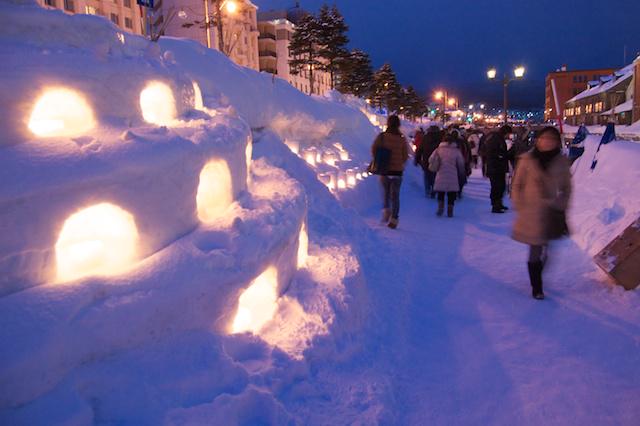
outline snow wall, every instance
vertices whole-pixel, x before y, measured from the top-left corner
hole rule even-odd
[[[593,135],[588,137],[585,143],[585,152],[572,166],[574,191],[570,215],[573,238],[580,247],[592,256],[596,254],[640,216],[640,192],[637,188],[640,181],[640,143],[617,140],[601,147],[597,155],[598,161],[595,170],[591,169],[592,160],[596,154],[601,137]]]
[[[335,238],[322,243],[325,249],[309,259],[305,269],[308,200],[302,185],[273,164],[288,167],[314,191],[313,227],[322,226],[324,235],[342,236],[343,230],[330,216],[345,216],[336,200],[305,163],[291,153],[282,141],[336,148],[352,157],[339,167],[367,162],[370,142],[379,129],[364,112],[364,102],[335,95],[333,99],[306,96],[281,80],[233,65],[226,57],[187,40],[165,39],[156,44],[123,32],[103,18],[41,9],[30,0],[0,3],[0,101],[7,107],[0,119],[0,233],[0,341],[6,342],[0,354],[0,421],[34,424],[99,421],[100,414],[88,402],[119,397],[105,390],[137,377],[165,356],[172,357],[184,348],[206,348],[210,365],[187,360],[182,364],[202,368],[206,381],[190,381],[187,388],[207,386],[212,397],[226,391],[242,392],[239,401],[267,405],[282,414],[273,397],[246,385],[248,374],[229,357],[246,356],[245,349],[220,348],[222,338],[231,334],[245,290],[261,282],[275,287],[275,323],[254,334],[298,359],[317,335],[325,335],[337,312],[346,312],[347,293],[358,300],[358,264],[349,247]],[[126,224],[115,233],[131,245],[108,253],[130,255],[125,264],[109,262],[99,272],[61,278],[60,245],[70,241],[72,254],[84,264],[93,252],[111,244],[79,231],[70,237],[68,230],[87,223],[93,230]],[[160,408],[141,411],[124,400],[105,414],[139,424],[154,424],[165,419],[169,408],[199,404],[190,392],[182,391]],[[213,175],[227,182],[227,192],[201,186],[213,161]],[[109,364],[126,358],[136,374]],[[72,134],[43,135],[36,133],[63,130],[77,125]],[[159,84],[162,88],[143,101],[145,89]],[[227,165],[228,176],[216,172],[220,161]],[[121,215],[104,226],[104,217],[115,212]],[[253,148],[252,128],[263,141]],[[350,310],[349,327],[356,327],[355,310]],[[199,205],[203,196],[214,205],[208,209]],[[226,419],[248,414],[233,409]],[[166,378],[162,374],[145,379],[156,383]],[[68,117],[64,111],[84,111]],[[295,278],[296,288],[286,295]]]

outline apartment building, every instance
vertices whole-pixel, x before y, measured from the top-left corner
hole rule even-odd
[[[314,70],[313,75],[314,79],[313,88],[311,84],[309,70],[303,70],[296,74],[292,74],[289,62],[292,58],[289,47],[295,28],[295,22],[299,19],[301,14],[299,8],[294,8],[289,10],[277,11],[271,11],[259,14],[258,18],[259,40],[259,59],[260,71],[268,72],[288,82],[299,90],[307,94],[316,94],[323,95],[331,89],[330,74],[319,70]]]
[[[637,79],[634,75],[637,67],[637,60],[635,64],[631,64],[607,76],[602,77],[597,81],[590,81],[587,89],[567,101],[564,108],[564,115],[566,122],[572,125],[601,125],[613,120],[618,124],[628,125],[632,123],[632,113],[634,109],[635,91]]]
[[[216,0],[212,1],[200,0],[162,0],[162,5],[159,12],[162,17],[158,24],[164,26],[164,35],[192,39],[208,47],[223,51],[233,61],[238,64],[259,71],[257,8],[250,0],[231,0],[224,2]],[[220,50],[219,30],[216,20],[219,16],[222,21],[222,35],[223,45]],[[205,24],[208,11],[209,17],[209,27]]]
[[[67,13],[75,13],[99,15],[111,20],[116,25],[126,31],[141,35],[145,33],[144,21],[143,20],[144,13],[136,3],[136,0],[38,0],[39,4],[47,8],[53,8],[62,10]]]
[[[609,68],[585,70],[576,70],[568,71],[566,64],[554,72],[549,73],[546,78],[545,91],[545,103],[544,120],[552,120],[558,117],[556,110],[551,81],[555,81],[556,90],[558,98],[558,103],[560,110],[560,116],[564,116],[564,112],[563,107],[567,101],[587,89],[589,81],[599,81],[601,77],[611,75],[615,70],[615,68]]]

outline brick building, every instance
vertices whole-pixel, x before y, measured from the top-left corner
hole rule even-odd
[[[632,112],[634,108],[634,93],[636,81],[633,74],[637,65],[631,64],[607,76],[602,77],[597,81],[590,81],[587,89],[567,101],[565,105],[564,117],[568,124],[575,125],[585,124],[590,125],[602,125],[614,120],[617,124],[627,125],[632,123]]]
[[[551,80],[555,80],[556,87],[560,109],[560,116],[564,116],[564,112],[563,107],[567,101],[587,89],[589,81],[598,81],[602,77],[612,74],[615,70],[614,68],[569,71],[565,65],[557,71],[549,73],[546,78],[545,93],[545,102],[544,119],[549,120],[556,119],[558,115],[555,110],[555,104],[551,84]]]
[[[640,121],[640,55],[634,62],[635,66],[634,73],[634,92],[633,109],[632,114],[634,123]]]

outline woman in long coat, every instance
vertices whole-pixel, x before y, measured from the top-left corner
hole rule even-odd
[[[445,194],[446,195],[448,207],[447,212],[448,217],[452,217],[454,205],[457,195],[460,190],[460,176],[465,174],[465,162],[456,142],[456,138],[452,135],[448,133],[443,141],[433,153],[429,159],[429,170],[436,172],[434,190],[437,194],[438,200],[438,206],[437,215],[441,216],[444,211]]]
[[[516,211],[516,217],[513,229],[513,239],[529,245],[528,267],[533,297],[540,300],[544,299],[542,273],[547,256],[547,248],[550,240],[561,238],[569,234],[566,222],[566,211],[568,207],[572,190],[569,163],[567,159],[561,152],[561,135],[555,127],[546,127],[538,135],[533,149],[519,158],[512,186],[512,201]]]

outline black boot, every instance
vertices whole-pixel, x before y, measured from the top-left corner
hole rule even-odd
[[[543,263],[539,261],[537,262],[528,262],[528,269],[532,290],[532,297],[538,300],[543,300],[544,298],[542,278]]]
[[[447,215],[449,218],[453,217],[453,212],[454,206],[451,204],[449,204],[447,208]]]
[[[436,211],[437,216],[442,216],[444,211],[444,200],[438,200],[438,204],[437,213]]]

